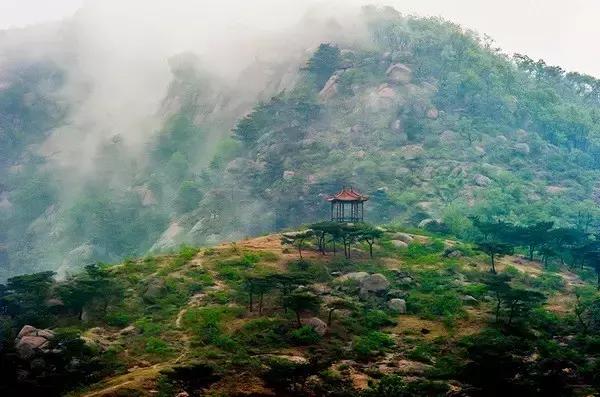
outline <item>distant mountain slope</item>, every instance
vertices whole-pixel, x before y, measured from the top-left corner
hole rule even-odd
[[[405,17],[390,9],[364,8],[360,22],[367,33],[358,41],[338,32],[348,27],[331,24],[326,43],[295,55],[259,59],[241,73],[237,83],[226,82],[210,73],[199,56],[186,52],[170,59],[171,81],[155,114],[150,114],[133,137],[123,131],[64,117],[65,68],[55,61],[70,58],[50,56],[28,66],[14,65],[15,72],[0,73],[0,138],[11,148],[0,166],[0,277],[27,271],[60,268],[61,274],[95,260],[113,261],[126,256],[171,249],[184,242],[208,244],[292,226],[328,216],[323,196],[350,184],[372,197],[367,207],[368,220],[424,225],[432,224],[464,237],[470,233],[469,214],[527,223],[531,219],[547,218],[568,225],[597,212],[594,202],[599,162],[600,81],[588,76],[568,72],[522,56],[507,57],[490,43],[454,24],[438,19]],[[72,142],[81,143],[82,166],[62,164],[77,148],[57,154],[43,140],[58,133]],[[77,76],[77,101],[94,110],[85,78]],[[88,131],[98,131],[92,151]]]

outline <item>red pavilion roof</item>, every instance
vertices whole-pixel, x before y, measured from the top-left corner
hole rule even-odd
[[[348,188],[344,187],[341,191],[336,194],[332,196],[327,197],[326,200],[331,202],[338,201],[346,201],[348,202],[353,201],[357,201],[362,202],[366,201],[370,198],[356,191],[354,191],[352,187]]]

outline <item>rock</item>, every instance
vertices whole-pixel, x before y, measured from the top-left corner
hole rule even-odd
[[[121,335],[129,335],[137,333],[136,327],[132,325],[130,325],[120,330],[119,333]]]
[[[450,130],[444,130],[440,135],[439,139],[441,143],[445,144],[449,144],[454,142],[457,138],[457,134],[454,132]]]
[[[184,229],[178,222],[174,221],[168,227],[150,249],[151,252],[159,251],[163,251],[168,249],[178,247],[179,237],[183,234]]]
[[[398,298],[394,298],[389,301],[388,301],[387,305],[389,309],[394,311],[400,314],[406,314],[407,310],[406,305],[406,301],[403,299]]]
[[[476,305],[480,302],[477,299],[470,295],[465,295],[461,297],[463,303],[470,305]]]
[[[397,248],[404,248],[408,247],[408,244],[406,242],[399,240],[391,240],[392,245]]]
[[[400,232],[396,233],[394,233],[392,237],[393,239],[402,241],[403,242],[408,244],[412,242],[414,240],[412,236],[406,233]]]
[[[419,222],[418,227],[421,228],[426,228],[433,225],[440,224],[441,224],[441,220],[438,220],[430,218],[426,218]]]
[[[453,258],[462,257],[463,255],[463,253],[459,250],[458,250],[451,247],[449,248],[447,248],[444,252],[444,257]]]
[[[352,272],[346,274],[341,277],[342,281],[348,280],[361,281],[365,278],[369,276],[369,273],[365,272]]]
[[[158,278],[152,278],[148,283],[145,291],[143,295],[143,299],[149,303],[153,303],[159,298],[163,295],[166,290],[165,282],[164,279]]]
[[[20,331],[17,336],[17,339],[26,336],[33,334],[37,331],[37,328],[34,327],[30,325],[24,325]]]
[[[390,86],[386,84],[382,84],[384,85],[379,86],[376,92],[377,97],[383,99],[392,100],[396,98],[397,94],[395,90]]]
[[[424,151],[423,147],[420,145],[407,145],[405,146],[404,146],[399,149],[399,153],[404,159],[409,160],[417,159],[423,155]]]
[[[488,177],[481,174],[476,174],[473,179],[474,183],[478,186],[482,187],[486,187],[490,185],[492,182],[492,180]]]
[[[399,284],[405,286],[410,285],[415,281],[410,277],[401,277],[398,281]]]
[[[157,204],[157,201],[154,194],[148,186],[138,186],[133,189],[136,193],[137,193],[143,207],[153,206],[153,205]]]
[[[312,291],[317,295],[327,295],[331,293],[332,289],[328,285],[324,284],[313,284],[311,287]]]
[[[305,319],[302,321],[303,325],[311,327],[315,332],[321,336],[325,335],[327,333],[328,327],[326,323],[322,320],[316,317],[312,317],[312,318]]]
[[[367,276],[361,279],[360,283],[360,287],[361,293],[376,293],[380,292],[385,291],[389,288],[390,284],[386,277],[379,273],[378,273]]]
[[[499,135],[496,137],[496,141],[500,143],[507,143],[508,141],[508,139],[503,135]]]
[[[295,175],[295,172],[290,170],[285,170],[283,173],[283,178],[284,180],[288,180],[292,179]]]
[[[29,359],[35,356],[35,354],[39,351],[45,352],[50,346],[50,341],[56,336],[51,330],[45,329],[38,329],[29,325],[25,325],[18,334],[15,340],[15,346],[17,353],[21,359]]]
[[[526,143],[518,143],[514,145],[514,150],[519,153],[522,154],[526,155],[530,153],[530,148],[528,144]]]
[[[394,132],[399,133],[403,132],[403,128],[401,119],[397,119],[391,124],[391,128]]]
[[[330,77],[318,95],[321,100],[327,100],[331,98],[336,95],[338,91],[337,87],[337,83],[339,79],[339,75],[337,71]]]
[[[437,108],[429,108],[426,113],[426,117],[433,120],[438,118],[439,116],[439,112]]]
[[[182,391],[180,392],[175,396],[178,397],[189,397],[189,393],[186,391]]]
[[[397,63],[392,65],[387,69],[386,74],[391,81],[398,83],[407,83],[411,81],[412,77],[412,72],[410,68],[402,63]]]

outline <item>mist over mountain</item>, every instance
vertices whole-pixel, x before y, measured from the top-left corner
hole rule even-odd
[[[317,3],[309,9],[282,3],[276,10],[280,19],[252,17],[244,7],[213,14],[208,6],[201,24],[181,7],[126,5],[108,2],[88,5],[66,21],[0,32],[0,277],[51,269],[64,275],[90,263],[171,250],[182,244],[211,244],[292,227],[328,216],[323,196],[350,184],[373,197],[367,216],[371,221],[437,227],[464,238],[473,233],[469,217],[478,215],[526,224],[543,216],[567,227],[596,214],[595,193],[598,170],[600,83],[591,76],[568,72],[522,55],[509,57],[477,34],[440,19],[405,16],[390,8],[325,6]]]

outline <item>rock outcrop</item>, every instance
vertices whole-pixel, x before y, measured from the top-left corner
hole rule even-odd
[[[39,329],[29,325],[25,325],[18,334],[15,340],[15,348],[18,354],[21,359],[31,359],[39,352],[45,353],[49,351],[51,340],[54,339],[55,335],[53,331],[46,329]]]

